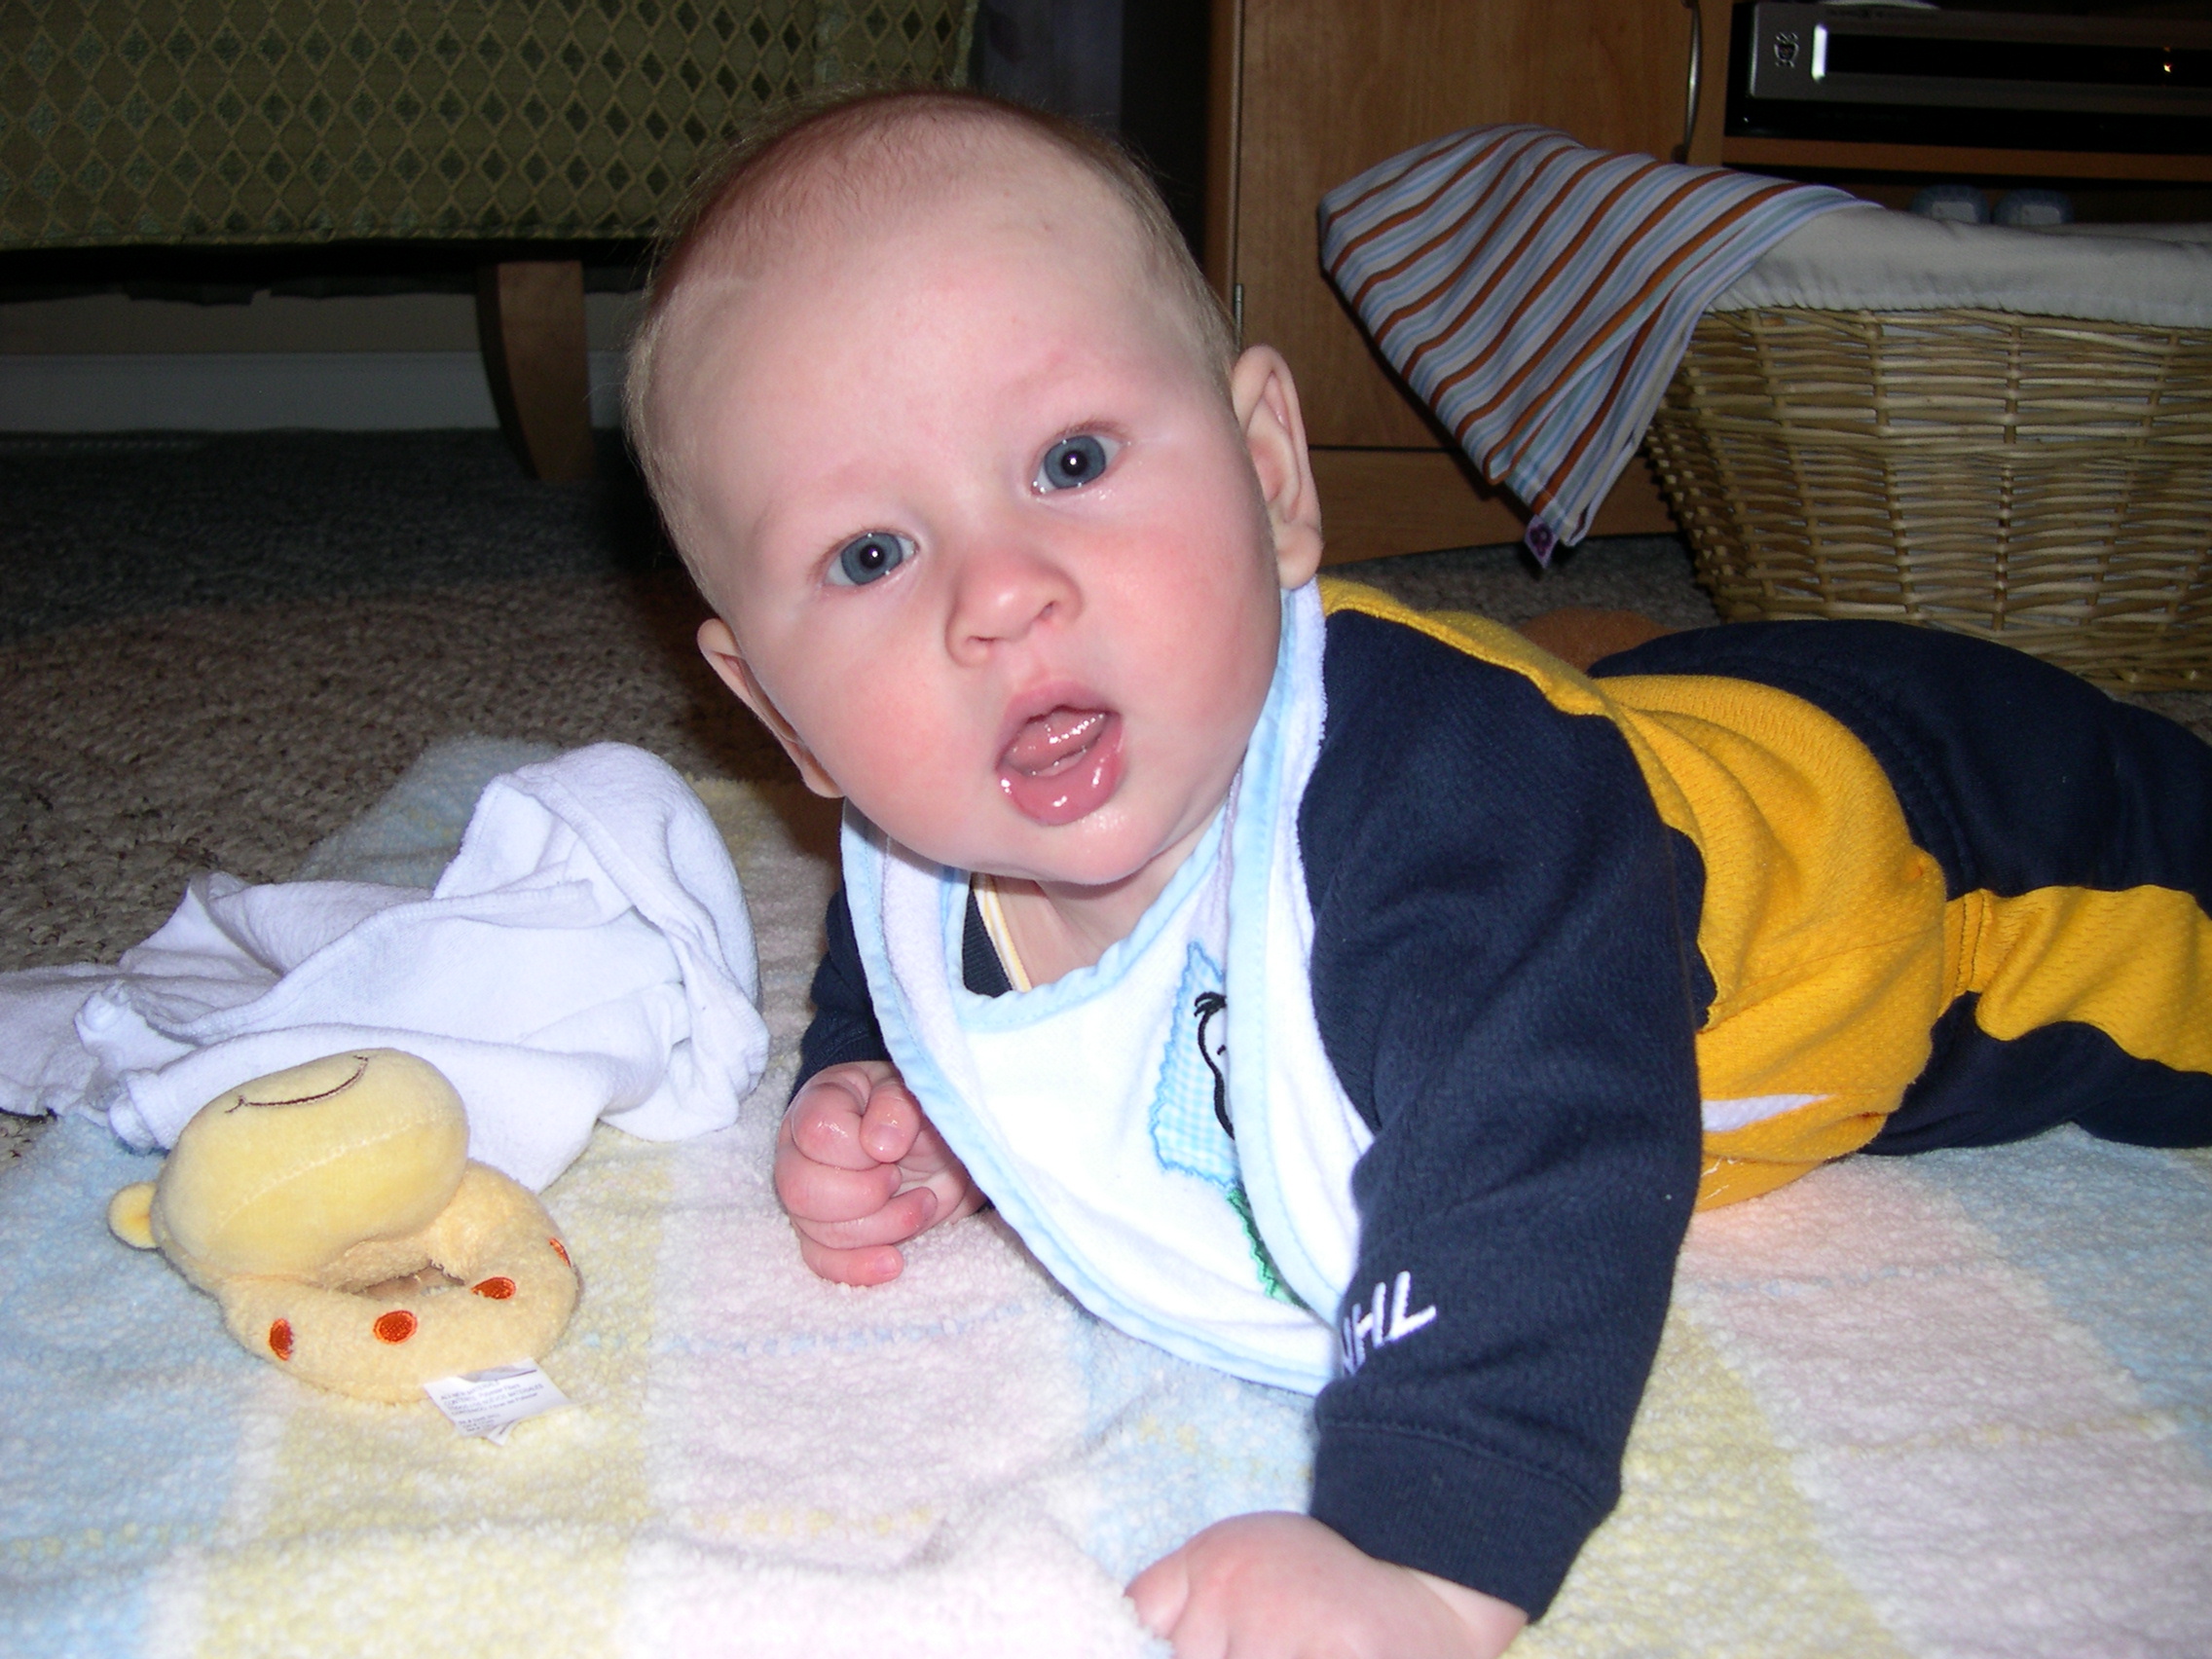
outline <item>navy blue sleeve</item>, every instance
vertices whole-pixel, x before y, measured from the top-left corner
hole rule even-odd
[[[853,1059],[890,1059],[868,993],[847,901],[841,888],[832,896],[826,920],[826,949],[810,991],[816,1014],[801,1041],[801,1061],[793,1093],[821,1069]],[[970,895],[964,936],[963,977],[966,988],[978,995],[995,997],[1011,993],[1013,986],[989,938],[976,899]]]
[[[1328,728],[1299,821],[1313,918],[1312,991],[1321,1036],[1340,1082],[1376,1135],[1352,1177],[1360,1220],[1359,1266],[1339,1316],[1347,1369],[1319,1395],[1312,1513],[1367,1552],[1476,1588],[1541,1616],[1585,1538],[1618,1500],[1620,1457],[1655,1350],[1700,1170],[1694,947],[1684,942],[1674,833],[1661,824],[1624,738],[1604,717],[1561,715],[1528,681],[1389,622],[1346,612],[1327,624]]]
[[[866,1059],[888,1060],[890,1056],[874,1014],[845,896],[841,886],[830,900],[826,918],[826,948],[809,992],[816,1012],[801,1039],[799,1067],[793,1095],[813,1076],[831,1065]]]

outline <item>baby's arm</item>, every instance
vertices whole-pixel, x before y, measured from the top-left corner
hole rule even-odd
[[[1307,1655],[1352,1656],[1364,1659],[1496,1659],[1527,1622],[1520,1608],[1475,1591],[1367,1556],[1320,1522],[1286,1512],[1236,1516],[1212,1526],[1138,1575],[1127,1589],[1143,1623],[1172,1642],[1177,1659],[1300,1659]]]
[[[1375,1136],[1351,1180],[1360,1215],[1356,1262],[1336,1308],[1343,1371],[1318,1396],[1309,1539],[1272,1566],[1286,1523],[1244,1516],[1192,1541],[1131,1588],[1184,1654],[1321,1652],[1336,1620],[1347,1653],[1495,1652],[1548,1606],[1577,1551],[1616,1499],[1622,1451],[1655,1349],[1700,1166],[1694,957],[1677,893],[1694,905],[1695,852],[1669,839],[1627,744],[1603,718],[1560,713],[1519,676],[1352,616],[1330,620],[1328,730],[1300,810],[1299,842],[1313,913],[1309,968],[1314,1016],[1337,1080]],[[1455,1610],[1459,1637],[1447,1646],[1395,1623],[1427,1612],[1413,1589]],[[1291,1612],[1281,1625],[1241,1583],[1276,1577]],[[1160,1579],[1196,1584],[1187,1608],[1161,1610]]]
[[[820,1276],[851,1285],[876,1285],[899,1275],[904,1261],[897,1246],[933,1226],[973,1213],[983,1206],[982,1196],[888,1060],[851,1060],[818,1072],[795,1094],[780,1127],[774,1169],[777,1192],[792,1219],[805,1263]]]

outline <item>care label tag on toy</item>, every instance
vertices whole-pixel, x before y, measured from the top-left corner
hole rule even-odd
[[[570,1406],[571,1402],[535,1363],[526,1363],[491,1368],[424,1382],[424,1390],[462,1434],[503,1445],[513,1424],[526,1419]]]

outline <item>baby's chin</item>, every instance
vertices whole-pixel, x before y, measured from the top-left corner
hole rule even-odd
[[[1191,850],[1227,794],[1227,782],[1212,790],[1195,779],[1163,796],[1157,783],[1148,790],[1140,773],[1122,777],[1108,798],[1063,822],[1046,823],[1021,810],[995,774],[971,782],[962,808],[944,796],[883,800],[880,813],[869,800],[854,795],[851,804],[890,839],[924,860],[950,869],[1037,884],[1068,897],[1104,896],[1149,875],[1163,880]]]
[[[1150,876],[1163,880],[1190,851],[1194,831],[1210,819],[1211,811],[1198,815],[1195,825],[1144,823],[1115,802],[1068,825],[1037,828],[1012,838],[1017,844],[977,849],[977,862],[954,866],[1001,879],[1033,882],[1065,898],[1104,897]]]

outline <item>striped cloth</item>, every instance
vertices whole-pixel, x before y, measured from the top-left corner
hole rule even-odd
[[[1862,203],[1842,191],[1587,148],[1556,130],[1526,125],[1472,128],[1397,155],[1327,194],[1319,208],[1323,267],[1384,356],[1433,409],[1487,480],[1508,489],[1532,511],[1526,541],[1540,562],[1586,535],[1594,512],[1630,460],[1705,307],[1774,243],[1817,214]]]

